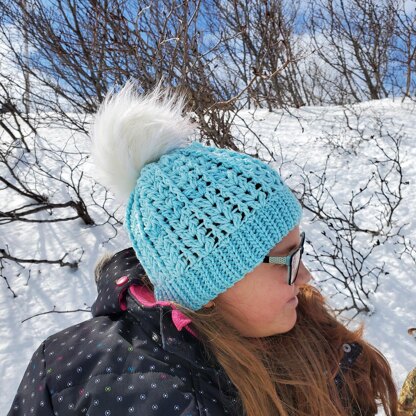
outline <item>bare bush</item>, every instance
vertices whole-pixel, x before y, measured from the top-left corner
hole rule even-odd
[[[302,171],[303,187],[301,197],[305,209],[312,214],[312,221],[320,223],[321,239],[319,246],[311,244],[312,249],[311,258],[315,259],[316,271],[323,273],[322,283],[331,283],[335,288],[334,294],[344,297],[345,305],[337,309],[340,312],[351,309],[360,312],[372,312],[371,295],[377,291],[382,276],[389,273],[385,268],[385,263],[380,263],[376,260],[378,251],[386,242],[391,240],[402,246],[402,251],[414,254],[413,249],[409,249],[409,241],[403,246],[402,228],[406,225],[396,214],[403,199],[403,189],[408,183],[403,176],[401,146],[403,136],[399,130],[393,133],[387,129],[382,119],[378,116],[374,117],[374,127],[364,131],[360,126],[360,113],[349,113],[348,122],[350,133],[354,141],[353,147],[349,147],[345,137],[338,141],[344,143],[344,147],[333,141],[334,132],[330,132],[331,139],[322,141],[329,151],[323,170],[318,172],[306,171],[305,166],[301,167]],[[338,179],[328,171],[332,159],[341,148],[343,152],[342,158],[355,157],[358,149],[371,149],[368,159],[368,167],[372,170],[367,177],[364,169],[362,181],[345,194],[345,200],[337,199],[334,195]]]
[[[91,204],[86,202],[83,188],[84,180],[84,166],[88,155],[74,144],[74,135],[70,136],[62,148],[42,137],[42,129],[38,124],[44,124],[42,114],[33,113],[27,114],[13,104],[16,94],[13,98],[9,90],[2,85],[0,100],[7,111],[1,111],[0,120],[0,226],[3,226],[2,232],[6,233],[4,226],[23,224],[58,224],[68,221],[81,220],[84,225],[91,226],[95,223],[89,211]],[[19,246],[19,241],[14,241],[13,247],[9,247],[5,235],[0,244],[0,274],[6,282],[9,289],[15,295],[7,278],[11,265],[18,266],[19,270],[27,269],[30,278],[31,266],[38,264],[57,264],[62,267],[77,268],[82,257],[83,249],[79,248],[80,255],[75,253],[68,261],[69,252],[55,253],[58,259],[48,258],[37,258],[29,253],[23,256],[13,253]],[[27,239],[28,235],[22,234],[21,239]]]
[[[403,94],[403,99],[406,97],[410,98],[415,95],[416,85],[414,77],[416,70],[416,44],[415,40],[416,36],[416,30],[415,7],[411,13],[406,8],[407,3],[403,0],[401,6],[396,12],[398,24],[396,30],[395,36],[397,37],[397,42],[395,42],[393,49],[392,60],[402,71],[395,71],[394,77],[395,79],[395,83]],[[401,79],[404,75],[405,81],[405,86]]]
[[[392,48],[395,41],[395,33],[397,26],[397,11],[399,7],[399,0],[352,0],[348,2],[332,0],[310,1],[310,10],[306,24],[308,27],[320,59],[335,72],[335,76],[327,79],[327,88],[333,102],[341,104],[359,102],[368,99],[379,99],[390,95],[393,69],[391,62]]]
[[[218,57],[223,68],[227,67],[227,75],[231,81],[232,88],[236,89],[240,86],[247,89],[246,100],[249,107],[264,107],[270,110],[287,106],[293,106],[298,108],[304,105],[304,101],[299,80],[299,70],[296,64],[306,52],[296,47],[295,27],[299,15],[300,2],[268,1],[259,1],[237,0],[226,2],[214,0],[215,7],[211,11],[211,21],[215,23],[214,32],[226,34],[223,42],[224,54]],[[251,83],[254,78],[256,83]]]

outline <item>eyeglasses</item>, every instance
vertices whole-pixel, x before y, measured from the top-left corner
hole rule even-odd
[[[293,285],[296,280],[299,268],[304,247],[305,233],[303,232],[300,234],[301,240],[299,247],[290,252],[288,256],[278,257],[280,256],[265,256],[263,263],[270,263],[284,265],[288,265],[288,284]]]

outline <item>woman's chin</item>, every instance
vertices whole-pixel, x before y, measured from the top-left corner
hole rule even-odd
[[[287,322],[287,327],[285,331],[280,333],[284,333],[288,332],[293,329],[297,321],[297,312],[295,308],[293,311],[293,318],[290,320],[289,318]]]

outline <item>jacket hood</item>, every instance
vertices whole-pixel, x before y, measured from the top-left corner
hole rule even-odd
[[[105,263],[96,279],[98,296],[91,309],[93,317],[106,316],[122,313],[124,310],[121,301],[127,289],[132,285],[143,285],[142,278],[145,272],[134,252],[133,248],[127,248],[115,254]]]
[[[104,316],[116,316],[127,312],[133,315],[140,325],[160,347],[179,356],[204,370],[208,369],[206,365],[211,364],[213,368],[220,369],[218,363],[207,355],[205,349],[194,331],[190,326],[191,320],[176,309],[175,305],[167,301],[156,301],[152,292],[147,289],[142,281],[145,271],[136,256],[134,249],[130,247],[115,254],[104,265],[97,279],[98,296],[92,307],[92,313],[93,317]]]

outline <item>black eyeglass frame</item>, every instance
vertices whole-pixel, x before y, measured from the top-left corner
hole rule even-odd
[[[292,286],[295,282],[297,277],[300,264],[302,256],[304,249],[305,233],[303,231],[300,235],[301,238],[300,245],[289,253],[287,256],[265,256],[263,263],[268,263],[284,265],[288,266],[288,284]],[[296,257],[295,257],[299,252],[299,258],[294,276],[291,275],[294,270],[294,266],[293,262]]]

